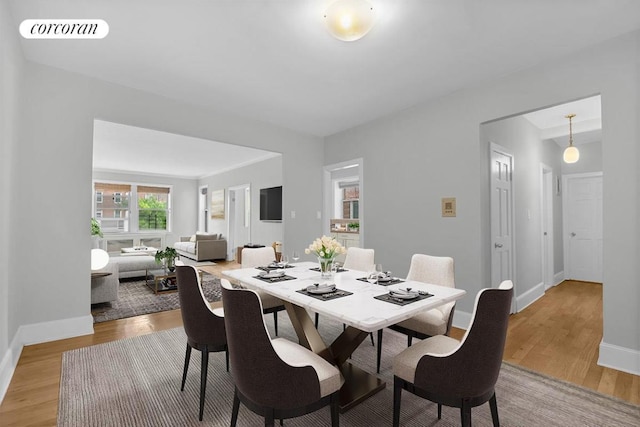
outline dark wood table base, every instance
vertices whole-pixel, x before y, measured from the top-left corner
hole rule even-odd
[[[325,343],[315,327],[314,323],[305,308],[284,301],[284,303],[300,344],[314,352],[339,368],[345,381],[340,391],[340,412],[345,412],[386,387],[386,383],[376,376],[346,361],[370,333],[348,326],[328,347]]]

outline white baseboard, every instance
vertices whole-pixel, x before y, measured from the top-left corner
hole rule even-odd
[[[524,310],[528,306],[544,295],[545,290],[544,283],[540,282],[531,289],[527,291],[523,294],[516,297],[516,302],[517,312]]]
[[[0,363],[0,403],[3,400],[9,386],[12,377],[15,371],[20,355],[24,346],[80,336],[84,335],[93,334],[93,317],[90,315],[80,317],[20,326],[13,339],[9,348]]]
[[[618,346],[601,341],[599,349],[599,354],[598,365],[614,369],[636,375],[640,375],[640,351]]]
[[[7,351],[0,362],[0,402],[2,402],[7,391],[18,362],[23,346],[18,341],[18,334],[16,333]]]
[[[561,283],[565,280],[564,271],[562,271],[555,274],[554,275],[554,286],[556,286]]]
[[[22,345],[30,345],[85,335],[93,334],[93,318],[90,314],[85,316],[60,320],[20,326],[17,333],[19,340]]]

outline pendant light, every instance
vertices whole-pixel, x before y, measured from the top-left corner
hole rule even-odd
[[[563,158],[564,162],[569,164],[576,163],[579,159],[579,150],[573,145],[572,126],[572,120],[577,114],[569,114],[564,117],[569,118],[569,145],[564,151]]]
[[[367,34],[374,24],[374,11],[372,5],[366,0],[336,0],[327,9],[324,16],[326,25],[329,32],[338,39],[344,41],[355,41]]]

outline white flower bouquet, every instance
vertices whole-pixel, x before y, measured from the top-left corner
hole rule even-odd
[[[308,254],[314,253],[316,255],[320,258],[331,259],[335,258],[338,255],[346,253],[346,249],[334,238],[327,236],[323,235],[322,237],[316,239],[305,249],[305,253]]]

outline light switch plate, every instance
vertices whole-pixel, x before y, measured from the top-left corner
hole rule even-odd
[[[456,198],[442,198],[442,217],[456,217]]]

